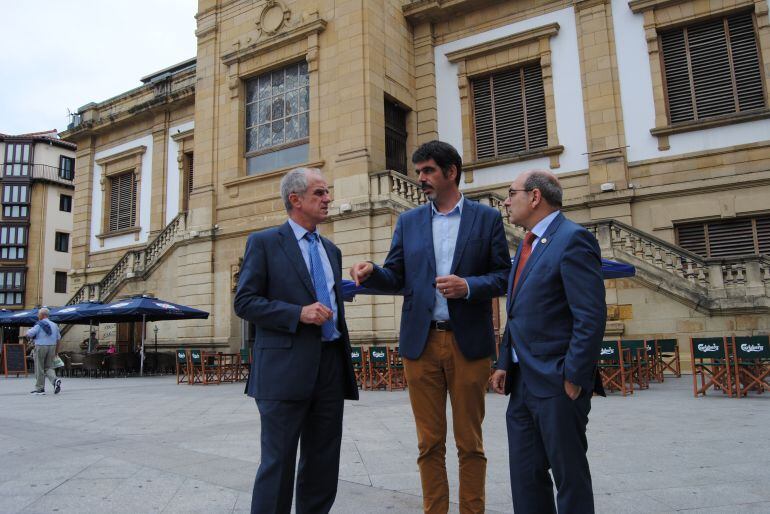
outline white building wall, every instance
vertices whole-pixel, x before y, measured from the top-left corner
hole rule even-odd
[[[194,122],[190,121],[170,128],[168,142],[167,182],[166,201],[166,215],[165,224],[167,224],[179,214],[180,198],[180,178],[179,166],[177,161],[179,145],[171,136],[188,131],[194,128]]]
[[[147,243],[150,225],[151,205],[153,139],[151,135],[145,136],[106,150],[95,153],[95,161],[140,146],[145,146],[146,150],[142,157],[142,164],[141,181],[137,192],[139,204],[138,225],[141,229],[137,240],[134,234],[129,234],[106,238],[103,247],[96,235],[104,233],[106,227],[102,227],[104,203],[101,182],[102,167],[95,163],[92,177],[93,181],[90,251],[96,252]]]
[[[65,194],[73,197],[74,190],[51,185],[47,185],[45,197],[45,245],[43,255],[43,269],[41,285],[42,291],[42,304],[50,306],[60,306],[65,304],[70,298],[72,292],[68,279],[68,293],[55,293],[55,271],[68,272],[71,268],[73,216],[72,212],[60,211],[60,195]],[[70,238],[67,253],[55,251],[55,236],[56,232],[70,233]]]
[[[553,172],[562,173],[588,169],[586,136],[576,26],[573,8],[570,7],[518,22],[437,46],[434,53],[436,76],[439,139],[454,145],[462,155],[462,139],[461,106],[457,76],[457,65],[450,63],[446,57],[447,53],[556,22],[560,26],[558,34],[550,40],[557,131],[559,144],[564,146],[564,151],[559,157],[561,166]],[[549,158],[545,157],[475,170],[472,188],[510,183],[521,172],[535,168],[549,169]]]

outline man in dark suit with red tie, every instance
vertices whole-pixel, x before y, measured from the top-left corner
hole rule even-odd
[[[604,394],[596,370],[606,319],[605,289],[602,277],[600,248],[593,234],[561,215],[562,190],[557,178],[549,172],[533,171],[521,175],[512,183],[506,205],[510,221],[525,228],[527,232],[515,258],[509,280],[507,308],[508,318],[496,371],[491,378],[492,388],[497,392],[511,395],[506,415],[509,445],[509,457],[513,505],[516,513],[593,513],[594,507],[591,477],[587,457],[586,430],[593,392]],[[549,468],[556,484],[557,500],[555,505]]]

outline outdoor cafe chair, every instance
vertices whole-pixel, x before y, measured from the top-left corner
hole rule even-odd
[[[369,348],[369,377],[370,381],[369,385],[371,390],[380,389],[390,389],[391,385],[390,368],[388,358],[388,348],[385,346],[373,346]]]
[[[677,378],[681,377],[681,365],[678,341],[677,339],[655,339],[658,349],[658,355],[659,359],[658,364],[661,370],[661,374],[663,374],[668,370]]]
[[[638,385],[639,389],[649,389],[649,384],[650,364],[647,355],[647,348],[644,340],[630,339],[620,341],[621,348],[629,350],[630,358],[630,362],[633,368],[632,383]]]
[[[84,356],[82,366],[83,371],[88,374],[89,378],[92,378],[92,372],[97,378],[103,373],[104,369],[103,364],[105,356],[104,354],[96,353],[92,353]]]
[[[201,350],[197,349],[192,349],[188,351],[188,368],[189,372],[188,377],[188,384],[191,385],[198,383],[203,383],[203,377],[202,354]]]
[[[127,362],[127,353],[116,353],[114,354],[110,354],[105,357],[105,366],[107,375],[109,376],[113,373],[117,376],[120,374],[126,374]]]
[[[746,396],[748,392],[754,390],[759,394],[770,390],[770,336],[738,336],[733,338],[733,349],[735,372],[735,381],[738,397]]]
[[[240,348],[240,354],[241,358],[240,361],[239,380],[248,380],[248,376],[250,371],[251,361],[251,352],[250,348]]]
[[[221,383],[222,381],[221,354],[214,352],[201,352],[200,365],[202,376],[202,384],[207,385],[210,383]]]
[[[390,380],[390,385],[389,390],[399,389],[404,390],[407,386],[403,360],[400,354],[399,347],[397,346],[393,348],[388,348],[389,356]]]
[[[364,365],[364,352],[361,346],[351,346],[351,359],[355,378],[358,388],[363,389],[367,389],[366,369]]]
[[[214,361],[219,369],[219,378],[220,382],[236,382],[239,380],[241,373],[241,355],[239,351],[238,353],[218,353]]]
[[[175,358],[176,356],[176,367],[177,385],[185,381],[189,381],[189,356],[187,350],[180,348],[176,350]]]
[[[660,352],[655,340],[646,340],[645,343],[649,368],[649,380],[654,380],[660,383],[664,381],[662,369],[660,362]]]
[[[610,341],[603,341],[601,345],[598,366],[598,370],[603,383],[604,388],[609,391],[619,390],[623,396],[634,393],[633,380],[634,368],[631,362],[630,350],[626,348],[622,348],[620,341],[616,340]]]
[[[705,395],[708,389],[712,388],[721,390],[731,397],[734,395],[733,380],[728,343],[726,337],[710,337],[706,338],[690,338],[691,349],[693,385],[694,396]]]

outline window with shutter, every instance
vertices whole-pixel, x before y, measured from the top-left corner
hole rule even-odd
[[[750,218],[743,218],[677,225],[676,230],[678,244],[688,250],[704,257],[721,257],[764,254],[770,255],[770,215]]]
[[[475,131],[476,159],[493,158],[547,147],[547,126],[542,72],[539,62],[499,72],[472,80],[473,116]]]
[[[110,233],[111,232],[135,227],[136,195],[136,184],[133,171],[110,177],[110,201],[108,221]]]
[[[671,124],[764,108],[765,104],[754,19],[751,12],[745,12],[660,32],[669,120]]]
[[[397,104],[386,99],[384,103],[386,150],[386,169],[393,170],[406,174],[407,170],[407,164],[406,143],[407,139],[406,120],[407,112]]]

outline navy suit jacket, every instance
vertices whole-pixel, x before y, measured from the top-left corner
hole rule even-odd
[[[240,272],[234,308],[238,316],[256,325],[256,331],[247,394],[259,400],[305,400],[311,397],[318,373],[322,346],[320,326],[300,323],[301,307],[318,302],[314,286],[294,233],[288,223],[251,234],[248,239]],[[345,349],[345,399],[359,399],[350,353],[350,343],[344,315],[344,304],[341,289],[341,252],[333,243],[322,237],[321,239],[333,270],[338,313],[338,326]]]
[[[493,356],[495,349],[495,337],[492,319],[492,299],[505,294],[506,281],[511,265],[507,242],[500,212],[477,202],[464,199],[460,224],[450,273],[466,279],[470,290],[469,299],[448,299],[448,309],[456,340],[460,350],[467,359],[473,360]],[[402,292],[404,297],[400,330],[400,353],[408,359],[418,359],[426,346],[435,301],[436,267],[432,231],[432,209],[429,203],[403,213],[399,216],[388,255],[382,267],[375,265],[373,273],[365,283],[366,287],[392,293]]]
[[[594,390],[602,394],[601,382],[596,383],[596,367],[605,328],[606,316],[605,289],[601,269],[601,254],[596,238],[581,226],[567,219],[560,213],[552,222],[534,249],[522,271],[515,291],[508,295],[507,308],[508,319],[497,365],[498,369],[509,370],[512,364],[511,349],[512,344],[519,360],[521,374],[527,388],[535,397],[546,398],[564,393],[564,378],[580,386],[589,393]],[[508,287],[510,291],[521,251],[521,244],[513,263]],[[506,386],[506,393],[510,393],[510,379]]]

